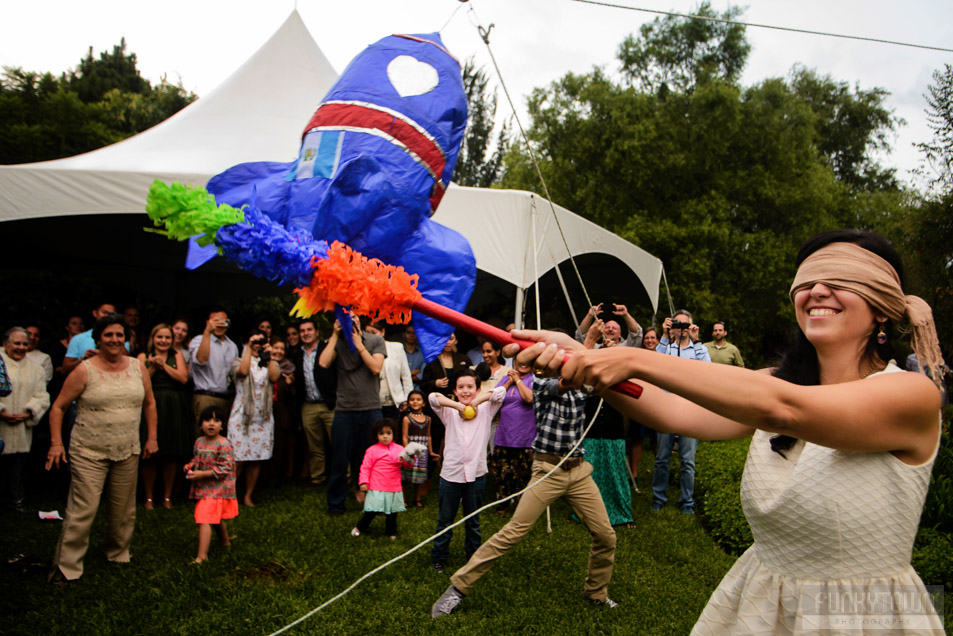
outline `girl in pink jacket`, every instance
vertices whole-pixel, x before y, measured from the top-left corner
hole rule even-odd
[[[394,432],[397,427],[396,422],[388,417],[374,423],[372,431],[379,442],[367,448],[359,474],[360,490],[365,493],[363,517],[351,531],[351,535],[356,537],[367,531],[371,522],[378,513],[385,514],[385,532],[392,540],[396,540],[397,530],[396,513],[405,511],[401,480],[401,466],[411,467],[412,463],[409,458],[419,444],[409,443],[407,453],[401,445],[393,442]]]

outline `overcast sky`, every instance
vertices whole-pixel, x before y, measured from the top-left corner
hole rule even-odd
[[[525,98],[533,88],[545,86],[568,72],[585,73],[597,64],[612,74],[618,69],[614,52],[624,37],[655,17],[651,14],[559,0],[355,0],[298,0],[297,8],[313,37],[338,72],[365,46],[389,34],[399,32],[424,33],[440,30],[446,46],[461,60],[472,55],[494,76],[487,51],[473,24],[494,25],[489,38],[504,80],[525,122]],[[97,55],[125,38],[131,51],[137,54],[141,74],[156,83],[163,74],[201,96],[208,94],[266,41],[296,7],[294,0],[165,0],[161,2],[114,0],[19,2],[4,0],[0,25],[0,65],[58,73],[75,66],[91,45]],[[893,152],[881,162],[897,169],[902,179],[919,163],[920,154],[912,145],[932,138],[926,124],[924,97],[933,71],[953,61],[952,53],[752,28],[747,31],[752,50],[743,79],[745,86],[770,77],[784,76],[798,63],[864,89],[882,87],[891,92],[886,105],[907,122],[893,141]],[[748,5],[743,21],[953,48],[953,0],[798,0],[758,0]],[[688,14],[698,3],[686,0],[610,0],[614,4]],[[718,12],[732,5],[723,0],[711,1]],[[510,113],[500,92],[501,113]]]

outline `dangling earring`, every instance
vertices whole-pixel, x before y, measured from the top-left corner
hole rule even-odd
[[[886,344],[888,338],[885,332],[885,322],[880,323],[879,331],[877,335],[877,340],[878,344],[882,345]]]

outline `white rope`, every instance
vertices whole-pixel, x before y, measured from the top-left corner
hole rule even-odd
[[[403,559],[443,534],[460,525],[472,517],[488,509],[515,498],[527,492],[550,477],[553,473],[560,469],[562,465],[582,443],[602,409],[603,400],[600,398],[599,404],[594,414],[577,442],[563,458],[553,468],[537,481],[530,484],[524,489],[505,498],[487,504],[444,529],[440,532],[422,541],[405,552],[368,572],[340,593],[304,615],[271,634],[273,636],[283,633],[306,620],[349,593],[361,583],[378,572]]]

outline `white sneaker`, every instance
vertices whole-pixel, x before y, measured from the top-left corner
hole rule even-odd
[[[360,536],[361,532],[360,531],[357,527],[354,527],[350,532],[350,536],[356,537]]]
[[[457,590],[452,584],[437,601],[433,604],[431,614],[434,619],[449,615],[456,610],[465,596]]]
[[[618,607],[618,603],[612,600],[607,596],[604,601],[595,599],[583,594],[583,599],[591,605],[598,607],[604,607],[608,609],[614,609]]]

